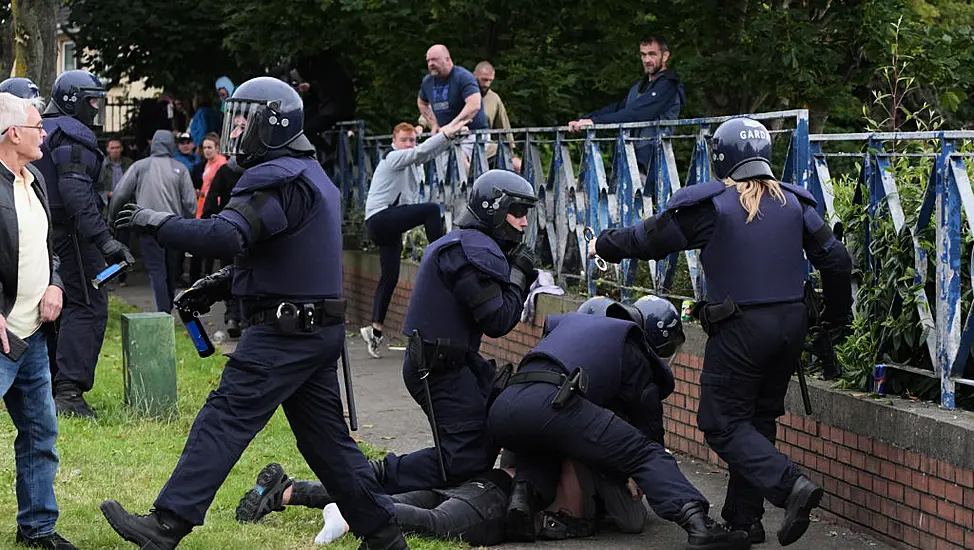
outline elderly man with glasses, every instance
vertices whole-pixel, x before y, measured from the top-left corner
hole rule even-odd
[[[39,112],[28,101],[7,93],[0,93],[0,240],[0,392],[18,433],[14,443],[16,467],[16,490],[18,505],[16,542],[29,547],[65,550],[77,549],[55,531],[58,509],[53,487],[59,461],[54,447],[58,431],[44,325],[49,326],[60,314],[62,302],[62,285],[57,273],[58,259],[51,242],[50,221],[45,184],[40,172],[28,164],[42,157],[41,144],[46,136]]]

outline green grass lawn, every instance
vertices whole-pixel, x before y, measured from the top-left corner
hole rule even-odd
[[[135,418],[123,406],[120,315],[135,309],[112,299],[108,329],[99,362],[95,387],[86,397],[100,417],[95,421],[59,418],[60,433],[57,448],[61,460],[55,487],[61,513],[57,530],[82,549],[136,548],[118,537],[100,514],[99,505],[105,499],[115,498],[131,512],[146,513],[177,462],[194,418],[209,392],[217,386],[225,358],[219,355],[204,359],[199,358],[180,324],[177,334],[178,417],[167,422]],[[295,549],[316,548],[312,541],[321,527],[321,511],[298,507],[270,515],[260,524],[242,526],[234,520],[234,510],[242,494],[252,486],[259,470],[268,462],[281,462],[290,475],[306,480],[313,475],[298,451],[284,415],[280,410],[247,449],[223,485],[207,515],[206,522],[182,542],[180,549]],[[14,542],[17,506],[14,486],[15,474],[13,444],[16,434],[7,414],[2,414],[0,426],[0,526],[0,548],[17,548]],[[411,548],[441,550],[467,547],[458,544],[410,538]],[[357,541],[348,535],[328,548],[357,548]],[[374,457],[382,453],[363,444],[364,451]]]

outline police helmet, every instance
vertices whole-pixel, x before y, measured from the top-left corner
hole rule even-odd
[[[39,97],[39,90],[35,83],[29,79],[21,77],[13,77],[0,82],[0,93],[9,93],[20,98],[30,100]]]
[[[236,88],[231,98],[226,99],[221,140],[221,154],[239,157],[238,161],[245,165],[263,157],[270,152],[288,149],[304,152],[313,152],[314,148],[304,135],[303,128],[304,113],[302,100],[294,88],[276,78],[263,76],[248,80]]]
[[[734,118],[723,123],[716,129],[711,140],[711,149],[714,173],[717,178],[722,180],[728,177],[736,181],[758,178],[775,178],[771,165],[771,155],[772,151],[771,136],[766,127],[758,121],[748,118]]]
[[[643,328],[650,346],[657,355],[662,358],[668,358],[674,356],[686,338],[684,333],[680,314],[676,307],[668,300],[651,295],[647,295],[636,301],[633,305],[641,314],[643,321]]]
[[[585,301],[577,310],[580,313],[613,318],[630,321],[642,326],[642,318],[641,314],[634,306],[621,303],[611,298],[603,296],[596,296]]]
[[[90,72],[83,70],[72,70],[64,72],[57,77],[52,88],[51,99],[45,111],[44,115],[60,115],[73,117],[93,130],[101,130],[104,120],[106,91],[98,78]]]
[[[530,184],[521,176],[511,171],[495,169],[486,172],[476,179],[473,185],[466,208],[454,223],[457,227],[479,229],[498,241],[502,246],[521,242],[524,233],[507,222],[507,213],[519,218],[526,216],[529,209],[535,206],[538,200]]]

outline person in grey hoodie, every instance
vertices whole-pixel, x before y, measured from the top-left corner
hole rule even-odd
[[[393,133],[393,147],[377,165],[372,178],[365,209],[365,220],[370,238],[379,249],[380,263],[380,278],[374,299],[372,324],[361,328],[360,332],[368,347],[368,353],[375,358],[380,358],[379,348],[383,341],[384,320],[399,277],[403,233],[419,225],[424,225],[427,238],[430,243],[443,236],[439,205],[435,203],[419,203],[419,186],[422,165],[449,147],[450,141],[464,126],[464,122],[452,123],[440,128],[440,132],[418,146],[415,129],[411,124],[403,122],[396,126]]]
[[[188,171],[184,164],[174,159],[173,154],[176,149],[174,136],[170,130],[157,130],[152,139],[149,157],[135,162],[123,176],[112,196],[109,211],[109,219],[113,221],[123,206],[133,201],[144,208],[173,214],[187,218],[194,218],[197,204],[196,194]],[[169,313],[172,309],[176,283],[182,270],[183,251],[162,248],[151,235],[143,235],[140,239],[140,244],[153,291],[158,311]]]

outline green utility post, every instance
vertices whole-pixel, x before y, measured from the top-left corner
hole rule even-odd
[[[177,408],[175,341],[173,318],[168,313],[145,313],[123,314],[121,318],[123,361],[124,393],[124,403],[138,414],[155,417],[165,417],[176,414]]]

